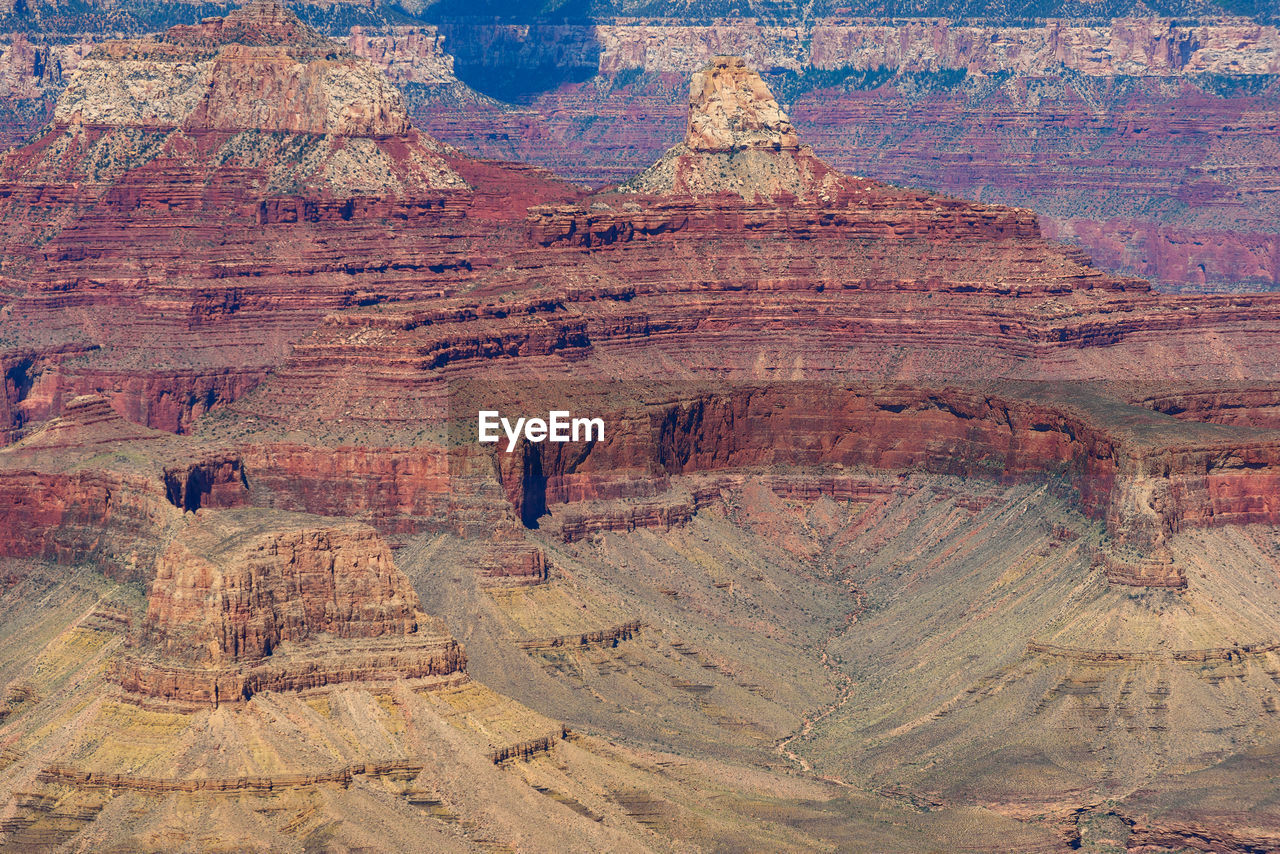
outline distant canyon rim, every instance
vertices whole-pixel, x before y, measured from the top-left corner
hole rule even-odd
[[[1037,210],[1047,235],[1083,246],[1104,268],[1149,278],[1165,290],[1252,290],[1273,288],[1280,279],[1280,210],[1276,207],[1280,145],[1274,115],[1280,107],[1280,38],[1275,25],[1212,14],[1198,22],[1173,18],[1055,19],[1020,25],[956,22],[935,18],[888,22],[878,18],[725,18],[713,21],[655,17],[512,24],[458,16],[446,6],[435,24],[408,25],[391,14],[338,5],[331,14],[306,5],[296,7],[385,71],[402,91],[414,123],[441,139],[479,156],[542,164],[569,178],[595,184],[625,181],[681,136],[684,79],[717,52],[744,55],[778,89],[802,133],[833,165],[868,177]],[[36,22],[0,38],[0,90],[9,100],[0,121],[0,139],[11,144],[39,129],[68,76],[93,43],[112,32],[92,18],[48,12],[52,33]],[[175,22],[193,14],[179,5],[167,13]]]

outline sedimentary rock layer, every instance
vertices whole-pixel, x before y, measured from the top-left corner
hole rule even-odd
[[[1174,421],[1126,402],[1134,392],[1112,390],[1118,379],[1153,388],[1238,375],[1265,376],[1280,368],[1277,354],[1264,343],[1280,317],[1280,302],[1271,297],[1162,297],[1142,281],[1113,278],[1092,268],[1082,253],[1042,239],[1032,213],[903,190],[835,172],[790,139],[790,124],[751,70],[722,57],[693,88],[686,140],[667,161],[683,179],[596,193],[576,204],[533,207],[527,219],[531,250],[512,271],[482,274],[474,296],[382,311],[336,312],[294,351],[269,384],[237,406],[240,416],[299,430],[307,418],[348,419],[379,444],[354,470],[393,469],[386,488],[413,491],[419,504],[398,503],[408,517],[486,481],[467,423],[481,407],[568,408],[601,414],[609,424],[609,439],[587,445],[546,445],[492,453],[500,487],[516,517],[530,524],[559,504],[633,499],[632,507],[565,512],[563,536],[683,522],[696,512],[699,499],[665,496],[671,475],[752,466],[852,466],[1063,482],[1118,540],[1153,548],[1182,527],[1273,520],[1277,438],[1269,433]],[[363,478],[340,475],[336,460],[357,458],[326,438],[311,471],[333,471],[331,487],[305,486],[320,504],[342,494],[365,507]],[[723,165],[755,151],[776,164],[812,163],[814,180],[781,187],[756,172],[740,183]],[[407,437],[443,420],[451,424],[425,479],[405,468]],[[272,477],[283,495],[312,479],[296,461]],[[1161,574],[1115,571],[1116,582]]]
[[[356,525],[319,526],[295,523],[286,516],[266,516],[270,523],[257,521],[260,513],[254,513],[252,526],[245,529],[248,519],[242,514],[229,521],[219,514],[195,521],[178,533],[158,561],[141,640],[167,655],[210,663],[263,659],[284,642],[302,643],[321,633],[343,638],[399,637],[416,632],[417,598],[403,576],[395,568],[388,550],[374,530]],[[221,603],[215,612],[207,607],[209,600]]]
[[[562,52],[561,68],[580,61],[594,79],[531,92],[531,104],[510,110],[423,110],[416,119],[434,133],[470,151],[543,163],[565,173],[601,182],[626,180],[679,138],[684,125],[683,80],[721,52],[745,55],[783,87],[795,125],[820,154],[841,168],[895,182],[1035,208],[1046,215],[1046,232],[1083,245],[1109,268],[1154,278],[1169,288],[1273,287],[1277,280],[1275,212],[1268,188],[1275,184],[1274,156],[1255,156],[1275,147],[1276,62],[1280,43],[1274,27],[1242,22],[1191,24],[1148,18],[1094,24],[1054,21],[1027,27],[972,26],[933,20],[894,23],[820,20],[807,27],[747,20],[695,26],[682,22],[623,22],[583,28],[531,28],[518,34],[473,21],[445,26],[446,44],[460,57],[480,51],[512,65],[551,60],[553,48]]]
[[[0,251],[0,285],[10,309],[33,321],[7,341],[3,357],[7,380],[0,429],[15,439],[22,424],[54,415],[75,394],[106,392],[119,413],[154,427],[186,431],[195,418],[246,393],[326,311],[393,298],[428,297],[465,288],[473,270],[489,265],[496,250],[522,234],[500,224],[523,216],[519,198],[577,194],[532,170],[472,163],[411,128],[399,94],[376,67],[306,27],[277,5],[259,3],[195,26],[175,28],[162,36],[101,45],[78,65],[46,131],[31,144],[6,154],[0,170],[0,215],[7,223]]]

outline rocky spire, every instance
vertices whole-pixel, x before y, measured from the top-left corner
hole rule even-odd
[[[795,150],[800,147],[797,136],[789,120],[758,73],[748,67],[742,57],[718,56],[707,66],[692,75],[690,90],[690,109],[685,142],[690,151],[713,152],[730,152],[751,149],[776,150]]]
[[[725,194],[737,195],[748,200],[770,200],[785,196],[808,201],[836,196],[854,180],[821,162],[808,147],[800,145],[795,129],[760,75],[740,57],[719,56],[691,77],[690,108],[685,141],[669,150],[656,164],[620,188],[624,192],[701,197]]]

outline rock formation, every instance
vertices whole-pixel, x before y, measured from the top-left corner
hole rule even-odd
[[[190,524],[177,535],[158,561],[141,640],[166,654],[210,664],[263,659],[284,642],[303,643],[322,633],[341,638],[401,636],[417,631],[417,599],[404,577],[395,570],[389,552],[373,530],[356,526],[317,528],[300,525],[285,527],[263,521],[256,512],[252,527],[245,520],[220,514]],[[216,611],[206,607],[208,601],[219,603]]]
[[[4,360],[7,381],[0,428],[13,437],[23,423],[57,414],[65,401],[81,393],[107,393],[118,412],[154,427],[184,431],[196,417],[245,393],[326,311],[390,294],[425,296],[454,290],[506,235],[492,221],[521,217],[524,211],[493,203],[536,191],[541,199],[568,191],[529,170],[496,168],[465,159],[411,128],[399,93],[374,66],[305,26],[276,4],[254,3],[224,18],[174,28],[162,36],[103,44],[78,65],[53,114],[53,122],[35,142],[6,154],[0,170],[0,207],[7,226],[0,248],[0,274],[13,311],[42,320],[8,340]],[[89,321],[70,320],[71,306]]]
[[[310,418],[349,419],[382,447],[356,453],[319,434],[311,451],[253,452],[283,506],[316,513],[357,506],[386,531],[449,530],[471,511],[459,495],[480,489],[484,470],[464,444],[404,446],[420,425],[498,404],[586,408],[608,413],[614,435],[589,447],[543,445],[496,456],[500,486],[516,517],[531,525],[547,509],[597,500],[653,499],[670,489],[670,476],[754,466],[857,466],[1015,479],[1051,477],[1068,485],[1087,514],[1105,521],[1113,537],[1140,550],[1158,547],[1176,532],[1199,526],[1280,520],[1270,494],[1280,462],[1275,433],[1177,422],[1122,401],[1134,392],[1105,389],[1120,376],[1140,387],[1169,387],[1164,353],[1183,352],[1183,380],[1200,384],[1239,374],[1266,376],[1278,367],[1276,352],[1255,345],[1255,330],[1280,322],[1280,302],[1271,297],[1160,298],[1145,282],[1107,277],[1077,251],[1042,239],[1032,213],[903,190],[840,174],[798,144],[768,91],[741,61],[723,59],[695,83],[688,127],[715,143],[687,141],[634,182],[575,203],[531,208],[528,237],[545,250],[521,272],[490,279],[503,300],[438,300],[396,312],[341,312],[327,319],[269,382],[239,405],[241,413],[303,429]],[[565,520],[566,535],[689,519],[699,502],[671,499],[599,523]],[[723,165],[753,155],[807,176],[783,185],[758,164],[734,174]],[[372,509],[370,490],[393,495],[404,516],[393,520]],[[1109,573],[1117,583],[1168,582],[1164,574],[1135,570]],[[643,405],[609,383],[648,388]],[[360,365],[361,382],[349,383],[345,366]],[[774,330],[786,328],[786,347],[777,347]],[[637,351],[664,355],[637,364]],[[322,391],[341,380],[342,396]]]
[[[706,67],[692,75],[690,86],[690,110],[685,144],[690,151],[701,152],[732,153],[750,149],[769,150],[794,150],[799,148],[798,138],[788,119],[759,75],[748,67],[742,57],[717,57]]]
[[[795,130],[762,79],[741,58],[721,56],[692,76],[687,129],[684,142],[667,152],[658,163],[623,186],[625,190],[699,197],[728,191],[747,199],[773,199],[784,193],[802,199],[829,195],[842,180],[807,149],[801,149]]]
[[[748,806],[695,840],[706,847],[839,848],[866,789],[886,786],[983,839],[986,849],[1055,850],[1089,832],[1085,816],[1206,763],[1274,742],[1280,459],[1276,414],[1280,296],[1158,294],[1148,282],[1100,272],[1083,251],[1046,239],[1034,212],[911,190],[839,172],[805,146],[771,91],[745,60],[720,56],[694,80],[684,141],[628,185],[585,191],[521,167],[472,160],[418,135],[375,70],[274,7],[257,5],[158,37],[103,46],[80,66],[45,136],[7,156],[3,178],[4,449],[0,449],[0,596],[2,656],[0,787],[6,843],[174,847],[175,829],[118,830],[164,797],[191,797],[201,827],[270,829],[274,846],[376,846],[345,826],[439,823],[458,849],[489,843],[493,826],[513,848],[541,848],[524,829],[586,825],[596,851],[681,839],[710,820],[674,800],[702,763],[618,764],[628,742],[715,759],[715,775],[764,781],[715,800]],[[604,437],[503,448],[475,441],[479,409],[526,417],[559,408],[604,419]],[[932,850],[946,833],[900,824],[901,809],[882,824],[888,849]],[[1178,826],[1133,823],[1139,840],[1185,840],[1214,813],[1196,810]],[[535,713],[470,681],[449,620],[485,678],[541,708]],[[1223,817],[1202,839],[1269,839]],[[552,817],[506,817],[510,799],[531,798]],[[792,827],[830,822],[834,832],[801,839]],[[233,835],[190,845],[246,847]],[[618,735],[604,747],[579,730]],[[815,768],[851,785],[812,781]]]
[[[312,517],[255,511],[199,513],[180,528],[158,560],[139,637],[139,652],[122,663],[119,678],[126,690],[141,695],[196,704],[242,701],[263,690],[297,690],[353,681],[462,675],[466,656],[439,623],[421,612],[417,597],[375,530],[358,524],[323,522]]]
[[[452,20],[441,28],[467,79],[481,86],[480,56],[519,72],[589,62],[588,80],[539,90],[512,109],[423,108],[414,119],[445,141],[491,156],[528,160],[592,182],[625,181],[682,135],[686,120],[681,80],[720,54],[741,54],[786,88],[782,99],[805,140],[835,167],[897,183],[1037,209],[1048,234],[1083,245],[1104,267],[1180,289],[1271,289],[1277,282],[1275,209],[1266,188],[1276,182],[1272,159],[1251,156],[1273,145],[1274,131],[1264,117],[1274,112],[1277,95],[1272,79],[1280,49],[1276,27],[1238,20],[1190,22],[1140,16],[1098,23],[1051,19],[1036,25],[959,24],[940,19],[905,21],[820,19],[803,26],[784,20],[602,22],[573,28],[529,28],[518,33],[476,20]],[[1064,167],[1074,176],[1069,188],[1058,179]],[[1230,173],[1219,166],[1224,155],[1234,164]],[[1147,166],[1156,159],[1167,166],[1153,173]]]

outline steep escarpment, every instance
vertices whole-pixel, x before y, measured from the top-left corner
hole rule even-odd
[[[153,427],[185,431],[194,419],[251,389],[323,313],[343,306],[464,289],[472,270],[489,264],[492,249],[507,240],[500,222],[520,214],[492,204],[498,193],[574,194],[532,170],[479,166],[412,129],[399,93],[377,68],[308,28],[278,5],[258,3],[194,26],[177,27],[162,36],[100,45],[78,65],[42,137],[6,155],[0,171],[0,215],[6,223],[0,268],[9,309],[39,322],[16,327],[5,343],[5,362],[22,370],[7,393],[8,431],[58,412],[63,401],[82,393],[108,393],[118,411]]]
[[[532,207],[521,269],[481,275],[475,294],[382,310],[337,311],[300,344],[270,382],[236,404],[231,424],[253,423],[262,447],[245,458],[271,484],[274,506],[328,513],[345,504],[396,535],[464,529],[480,519],[540,525],[544,514],[610,519],[601,530],[680,524],[706,504],[672,485],[672,477],[760,466],[866,468],[1058,483],[1127,550],[1099,558],[1117,584],[1180,583],[1181,575],[1145,563],[1176,532],[1198,526],[1277,521],[1269,495],[1276,471],[1276,437],[1268,431],[1181,422],[1129,403],[1138,388],[1167,388],[1174,369],[1183,383],[1210,383],[1238,375],[1264,376],[1280,366],[1266,340],[1280,313],[1274,297],[1161,297],[1144,282],[1106,276],[1077,250],[1044,240],[1030,211],[970,203],[840,174],[805,149],[761,78],[739,61],[722,57],[700,74],[691,91],[686,141],[636,182],[568,204]],[[474,412],[494,408],[527,416],[557,408],[599,415],[609,425],[605,441],[486,450],[475,445]],[[725,165],[749,155],[775,166],[734,172]],[[596,523],[565,521],[566,537],[577,539]],[[300,431],[311,440],[288,448],[275,437]],[[497,494],[504,512],[479,511]],[[211,437],[228,428],[210,421]]]
[[[754,468],[915,471],[991,479],[1006,483],[1050,481],[1086,515],[1103,521],[1116,544],[1138,550],[1127,562],[1121,553],[1107,559],[1112,580],[1140,585],[1159,582],[1158,560],[1142,570],[1143,554],[1156,554],[1176,532],[1210,526],[1280,523],[1271,495],[1280,481],[1280,435],[1245,430],[1199,429],[1117,408],[1103,397],[1061,396],[1049,385],[975,394],[954,389],[925,390],[918,387],[817,386],[779,382],[767,388],[702,394],[633,411],[609,412],[613,435],[596,444],[526,445],[520,452],[496,455],[505,493],[523,517],[529,504],[544,508],[593,500],[650,498],[670,491],[673,476]],[[697,500],[684,513],[697,512]]]
[[[161,484],[145,466],[136,465],[137,458],[163,457],[172,452],[168,437],[122,420],[101,397],[81,397],[69,402],[64,416],[51,420],[23,442],[0,451],[0,555],[37,558],[67,565],[93,563],[107,576],[122,580],[145,580],[149,577],[167,530],[182,513],[167,497]],[[79,461],[103,456],[129,446],[133,465],[77,465]]]

